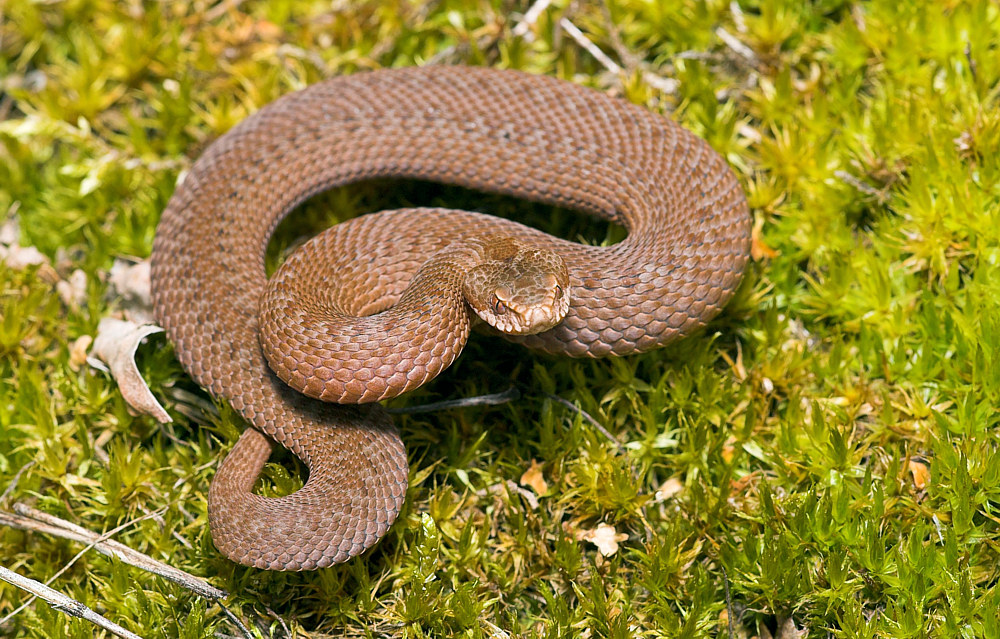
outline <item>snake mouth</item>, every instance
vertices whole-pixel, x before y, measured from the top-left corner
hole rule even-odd
[[[548,331],[563,320],[570,308],[569,281],[568,269],[562,257],[550,249],[532,245],[520,240],[503,236],[487,236],[469,241],[479,255],[480,261],[464,274],[462,290],[466,301],[479,318],[498,331],[510,335],[531,335]]]
[[[508,287],[498,287],[489,306],[484,309],[475,309],[478,315],[491,326],[502,333],[513,335],[530,335],[544,332],[558,325],[567,314],[570,304],[570,297],[566,288],[560,285],[553,276],[543,291],[534,291],[527,301],[524,295],[512,294]]]

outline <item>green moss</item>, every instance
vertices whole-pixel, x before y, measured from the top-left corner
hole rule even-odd
[[[165,507],[162,522],[147,519],[120,532],[116,539],[231,591],[227,604],[263,636],[284,636],[279,617],[301,635],[393,636],[700,637],[772,631],[788,616],[811,637],[998,636],[1000,517],[1000,159],[1000,9],[992,2],[761,2],[613,0],[605,4],[556,2],[539,17],[530,42],[510,33],[529,4],[492,0],[323,2],[249,0],[239,4],[8,0],[0,32],[0,211],[17,212],[23,244],[41,249],[62,279],[78,267],[89,276],[83,304],[69,306],[56,294],[52,268],[0,269],[0,486],[23,470],[10,496],[99,532]],[[271,99],[331,75],[432,60],[508,66],[570,78],[672,114],[723,153],[741,175],[759,228],[758,257],[734,303],[706,332],[665,350],[621,361],[557,360],[477,337],[453,369],[396,406],[503,390],[514,380],[525,395],[513,404],[399,418],[414,470],[401,519],[374,551],[345,565],[306,574],[269,573],[235,566],[215,552],[207,531],[205,497],[213,468],[243,428],[230,409],[196,424],[177,389],[204,396],[183,373],[168,347],[142,349],[140,367],[178,420],[168,429],[129,414],[110,380],[75,361],[70,345],[120,304],[106,296],[106,273],[117,255],[148,256],[157,220],[181,173],[210,141]],[[51,585],[146,637],[201,637],[238,633],[217,604],[91,551]],[[603,242],[621,233],[565,213],[421,184],[402,184],[386,199],[373,184],[316,198],[273,245],[275,259],[307,229],[371,209],[411,202],[472,206],[526,220],[551,232]],[[80,547],[45,535],[0,529],[0,562],[42,581],[70,561]],[[0,627],[0,635],[94,637],[93,627],[35,602]],[[558,26],[565,17],[628,70],[614,79]],[[300,484],[303,470],[287,455],[268,467],[266,491],[289,492]],[[605,522],[628,536],[610,558],[576,536]],[[536,461],[549,487],[535,506],[515,485]],[[622,444],[616,445],[549,394],[567,399],[601,422]],[[0,584],[0,616],[10,613],[27,595]],[[655,76],[679,80],[677,94],[665,96],[649,84]]]

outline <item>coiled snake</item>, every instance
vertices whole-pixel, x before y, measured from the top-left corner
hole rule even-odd
[[[705,143],[661,115],[567,82],[518,72],[462,67],[426,67],[369,72],[328,80],[275,100],[213,143],[192,167],[165,209],[153,244],[152,275],[154,310],[190,376],[215,395],[226,399],[250,424],[219,468],[209,490],[210,525],[215,545],[232,560],[266,569],[309,570],[346,560],[374,544],[395,520],[407,488],[408,461],[396,429],[378,404],[334,404],[312,399],[287,386],[268,366],[265,350],[281,376],[315,396],[358,403],[390,397],[434,376],[459,353],[474,317],[466,305],[436,282],[417,295],[403,290],[428,256],[457,251],[462,261],[502,235],[562,257],[569,287],[550,275],[537,276],[556,303],[568,294],[566,316],[548,331],[507,337],[535,349],[574,356],[624,355],[656,348],[707,323],[731,297],[748,259],[750,218],[740,186],[723,159]],[[273,278],[278,286],[261,302],[267,284],[264,256],[271,233],[286,214],[308,197],[334,186],[376,177],[424,179],[564,206],[620,223],[629,237],[610,247],[583,246],[489,215],[440,209],[399,210],[368,215],[336,226],[303,246]],[[289,496],[269,499],[252,493],[253,484],[271,452],[272,440],[292,450],[310,469],[306,485]],[[484,293],[494,314],[511,314],[517,293],[500,284]],[[402,297],[412,302],[405,314],[379,313]],[[321,267],[319,255],[337,259],[335,267]],[[350,330],[342,328],[343,316],[358,316]],[[474,249],[455,247],[458,240],[472,241]],[[446,258],[444,279],[456,259]],[[292,275],[291,262],[307,269]]]

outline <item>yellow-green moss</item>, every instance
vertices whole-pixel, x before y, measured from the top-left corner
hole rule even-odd
[[[301,636],[512,637],[702,637],[759,635],[789,617],[811,637],[1000,636],[1000,455],[1000,7],[991,1],[758,2],[626,0],[553,2],[523,39],[511,34],[530,4],[511,0],[158,2],[95,0],[5,0],[0,8],[0,212],[17,212],[22,240],[46,253],[62,278],[78,267],[90,277],[81,305],[67,307],[54,289],[51,270],[0,268],[0,490],[30,461],[6,502],[23,501],[99,532],[166,506],[163,524],[148,519],[118,534],[118,540],[230,590],[229,605],[263,636],[284,636],[278,616]],[[214,467],[242,428],[230,411],[202,426],[178,413],[173,387],[196,392],[167,347],[142,350],[141,367],[178,420],[169,430],[129,414],[110,380],[73,360],[70,345],[119,304],[106,296],[105,275],[117,255],[148,256],[157,220],[180,174],[214,137],[277,96],[334,74],[430,61],[511,66],[596,86],[673,115],[726,155],[743,179],[758,226],[756,260],[736,301],[705,333],[666,350],[620,361],[558,361],[478,337],[452,370],[399,405],[499,391],[516,381],[525,396],[513,404],[399,418],[414,471],[401,519],[374,551],[343,566],[305,574],[270,573],[234,566],[211,547],[204,498]],[[89,552],[52,585],[145,637],[237,635],[219,607],[148,574]],[[547,209],[420,184],[403,184],[391,195],[371,185],[320,197],[277,244],[287,245],[306,225],[400,202],[436,202],[502,212],[562,234],[602,240],[617,233]],[[0,529],[0,564],[44,581],[73,557],[80,547],[40,535]],[[37,601],[0,627],[0,636],[93,637],[95,629]],[[607,558],[576,535],[605,521],[629,537]],[[564,30],[567,19],[627,71],[611,75]],[[269,490],[293,491],[302,472],[288,457],[269,467]],[[549,487],[535,507],[514,487],[536,460]],[[548,393],[569,399],[600,421],[624,444],[622,451]],[[0,583],[0,617],[25,601],[27,594]],[[679,81],[676,94],[657,91],[658,78]],[[110,463],[99,461],[96,441],[104,435]]]

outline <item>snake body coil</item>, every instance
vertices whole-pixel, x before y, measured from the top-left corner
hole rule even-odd
[[[562,256],[568,270],[571,302],[564,320],[544,333],[507,337],[528,347],[573,356],[623,355],[658,347],[707,323],[731,297],[748,259],[750,218],[740,186],[723,159],[704,142],[667,119],[630,104],[563,81],[516,72],[464,67],[427,67],[370,72],[329,80],[274,101],[221,137],[197,161],[165,209],[153,246],[152,275],[154,309],[187,372],[210,392],[224,398],[251,423],[218,470],[209,492],[210,523],[215,545],[233,560],[265,569],[309,570],[345,560],[373,545],[395,520],[407,487],[407,459],[397,432],[379,405],[335,405],[311,399],[288,387],[269,369],[257,335],[262,327],[281,340],[278,314],[258,311],[267,281],[263,256],[274,227],[299,203],[324,189],[369,178],[394,177],[437,181],[576,209],[624,225],[629,237],[610,247],[584,247],[511,222],[482,214],[436,209],[389,211],[342,223],[305,246],[306,257],[292,256],[309,267],[326,254],[339,257],[335,275],[318,267],[294,277],[304,306],[322,306],[334,283],[350,312],[364,317],[396,301],[422,262],[462,237],[502,234],[550,249]],[[464,310],[447,312],[433,322],[410,322],[420,340],[364,344],[368,354],[358,369],[365,380],[383,368],[382,386],[353,402],[397,395],[414,377],[423,382],[446,353],[460,351],[465,336],[448,332]],[[271,450],[271,439],[288,448],[308,465],[309,477],[302,489],[285,498],[263,498],[251,489]],[[274,351],[287,377],[334,379],[339,370],[325,358],[320,333],[310,333]],[[281,314],[298,314],[298,307],[284,299]]]

